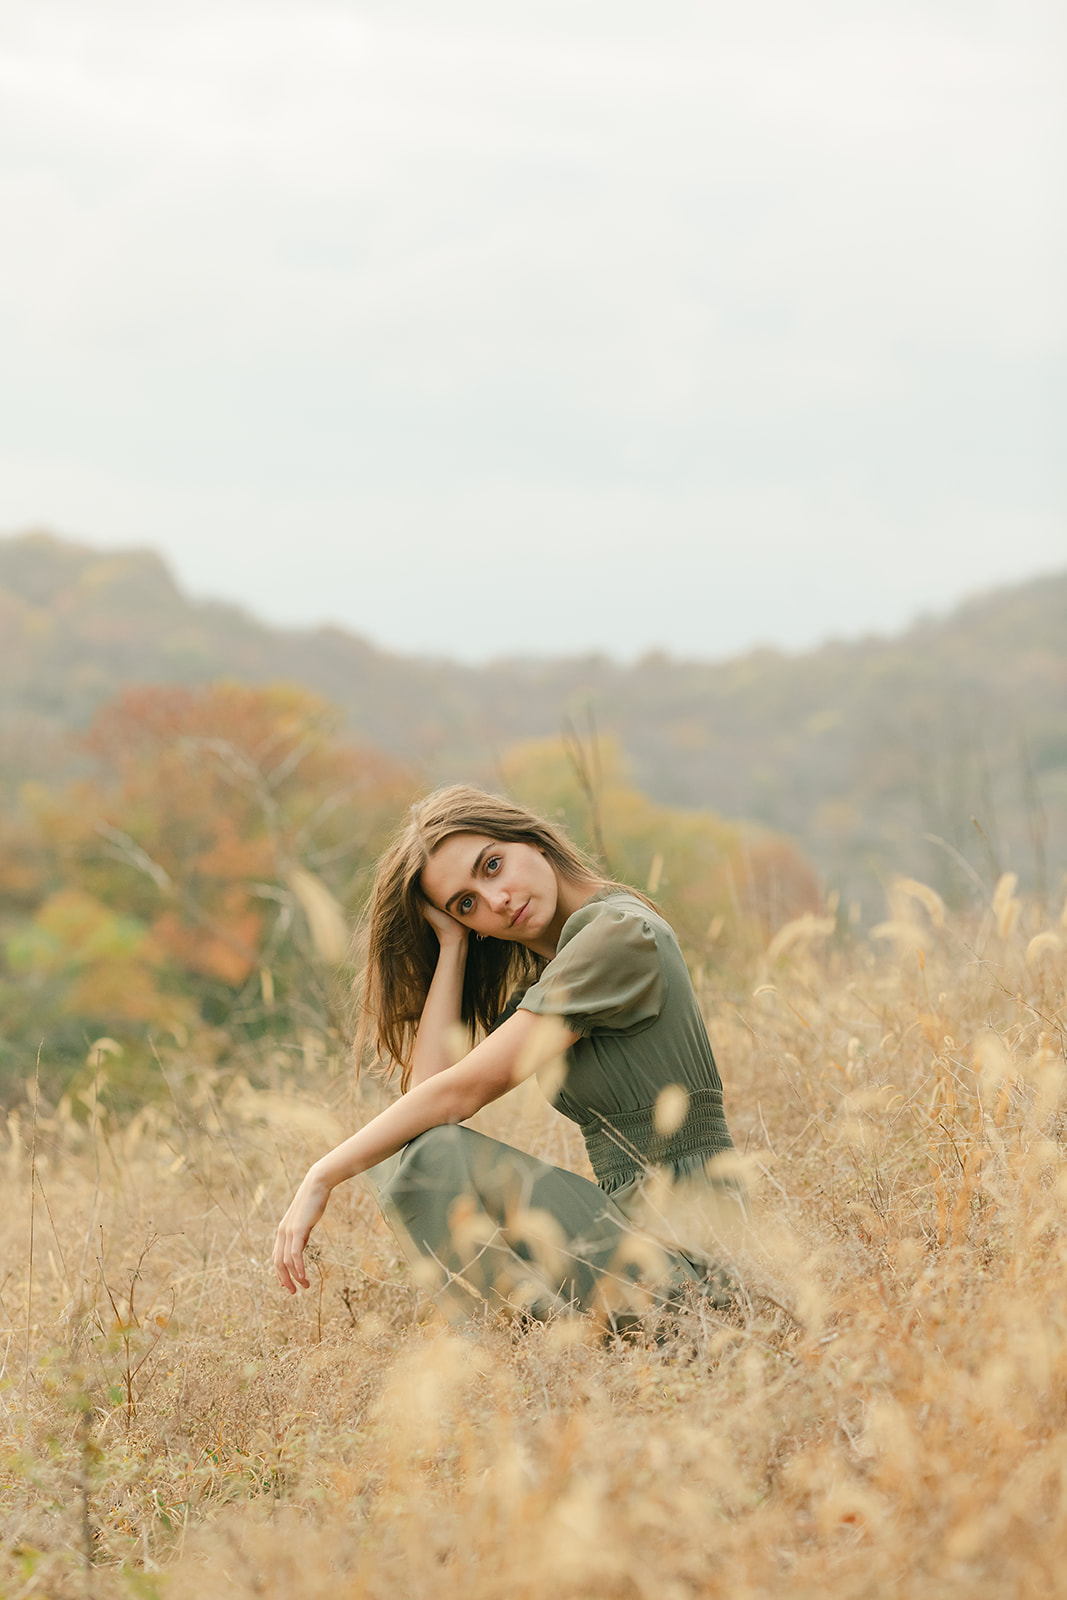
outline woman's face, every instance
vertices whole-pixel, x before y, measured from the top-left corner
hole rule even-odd
[[[465,832],[451,835],[439,845],[422,871],[420,883],[427,900],[473,932],[498,939],[554,949],[559,909],[560,885],[556,870],[539,849],[525,843],[501,842],[483,834]]]

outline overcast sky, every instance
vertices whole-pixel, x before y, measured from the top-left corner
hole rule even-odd
[[[1064,13],[1060,0],[659,0],[182,0],[0,0],[0,531],[42,526],[95,544],[155,546],[197,594],[237,598],[274,621],[342,623],[392,648],[481,660],[499,653],[731,654],[763,641],[795,649],[828,637],[891,629],[993,584],[1067,566],[1067,138]]]

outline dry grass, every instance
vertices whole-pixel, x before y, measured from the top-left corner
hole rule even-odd
[[[891,917],[869,947],[826,948],[826,926],[811,918],[782,937],[733,1003],[710,981],[705,994],[737,1141],[749,1158],[757,1224],[743,1261],[752,1301],[723,1320],[689,1311],[668,1343],[604,1343],[583,1323],[516,1332],[489,1322],[460,1337],[426,1315],[390,1238],[358,1184],[337,1195],[320,1234],[316,1289],[293,1302],[276,1291],[266,1265],[274,1223],[310,1153],[328,1141],[349,1090],[327,1072],[270,1096],[179,1059],[167,1063],[174,1101],[120,1126],[96,1107],[42,1111],[35,1140],[27,1114],[9,1123],[4,1166],[3,1594],[10,1595],[485,1597],[867,1596],[1051,1596],[1062,1592],[1067,1549],[1067,1178],[1061,1123],[1067,933],[1016,902],[1009,883],[981,926],[956,924],[920,885],[901,885]],[[555,1159],[579,1163],[577,1135],[524,1090],[487,1119],[490,1129]],[[31,1161],[36,1167],[30,1284]]]

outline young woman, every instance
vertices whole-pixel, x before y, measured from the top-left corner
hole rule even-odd
[[[454,1321],[489,1306],[518,1308],[540,1319],[564,1309],[593,1310],[616,1322],[668,1301],[689,1283],[721,1304],[728,1292],[722,1271],[688,1249],[655,1243],[637,1220],[664,1177],[689,1193],[715,1183],[707,1164],[732,1148],[722,1106],[722,1086],[681,951],[669,925],[640,894],[605,877],[559,830],[515,804],[472,788],[454,785],[417,804],[381,862],[372,894],[362,1030],[373,1035],[381,1059],[400,1070],[401,1098],[309,1169],[279,1227],[273,1257],[279,1283],[291,1293],[308,1284],[303,1252],[336,1184],[362,1173],[421,1278]],[[536,1072],[556,1108],[579,1124],[597,1180],[596,1184],[464,1127],[467,1118]],[[485,1036],[471,1048],[455,1048],[472,1030]]]

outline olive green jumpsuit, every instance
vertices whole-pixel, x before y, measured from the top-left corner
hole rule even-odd
[[[559,1018],[579,1038],[566,1053],[564,1082],[555,1086],[553,1105],[580,1126],[596,1183],[458,1124],[430,1129],[364,1176],[424,1286],[455,1322],[486,1309],[518,1309],[540,1320],[562,1311],[593,1311],[616,1323],[669,1303],[689,1283],[720,1305],[728,1293],[726,1276],[700,1249],[647,1226],[649,1190],[663,1196],[663,1177],[684,1193],[716,1189],[744,1203],[733,1177],[717,1178],[710,1164],[733,1148],[723,1112],[722,1086],[686,966],[673,931],[660,916],[629,891],[600,891],[566,921],[555,955],[538,980],[507,1007]]]

